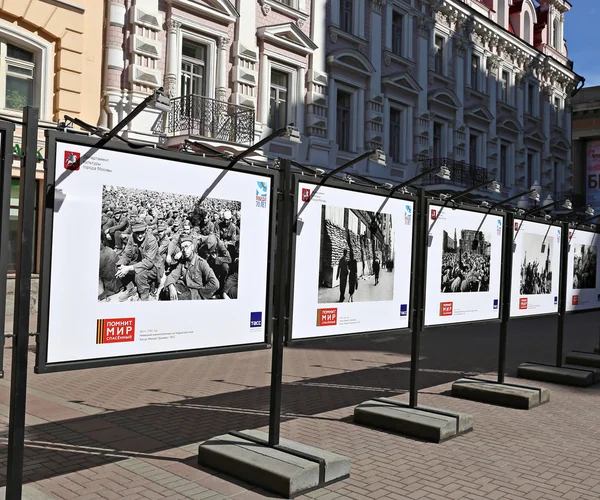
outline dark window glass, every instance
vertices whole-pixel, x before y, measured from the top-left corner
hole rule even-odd
[[[350,93],[342,91],[337,91],[337,98],[336,131],[336,137],[339,148],[344,151],[350,151],[351,147],[351,106],[352,96]]]
[[[401,161],[401,145],[402,141],[401,132],[401,127],[402,111],[391,107],[390,112],[390,126],[389,130],[390,138],[389,136],[390,144],[390,154],[392,161],[397,163]]]
[[[394,12],[392,20],[392,49],[393,53],[397,55],[402,56],[402,42],[403,32],[402,28],[403,26],[403,17],[399,12]]]

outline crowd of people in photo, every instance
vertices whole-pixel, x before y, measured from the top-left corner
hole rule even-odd
[[[238,201],[165,193],[129,188],[103,186],[100,245],[99,288],[98,301],[237,299],[238,293],[238,270],[240,235],[241,205]]]
[[[469,292],[480,292],[489,291],[490,271],[490,259],[489,255],[466,251],[464,252],[459,248],[458,252],[445,252],[442,256],[442,278],[441,289],[442,293]]]
[[[537,259],[533,262],[524,263],[521,265],[520,284],[520,295],[545,294],[550,294],[552,291],[552,273],[548,265],[542,269]]]
[[[596,288],[596,282],[597,256],[596,247],[594,246],[581,245],[580,252],[575,251],[574,261],[573,288],[576,289]]]

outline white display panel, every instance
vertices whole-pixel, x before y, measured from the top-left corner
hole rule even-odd
[[[598,251],[600,246],[600,238],[597,233],[579,230],[569,230],[570,248],[568,256],[567,283],[566,310],[573,311],[600,308],[600,289],[597,278],[599,273]]]
[[[512,270],[511,306],[510,311],[511,317],[518,317],[557,313],[560,275],[560,262],[561,232],[560,227],[528,221],[515,220],[513,233],[514,247]]]
[[[271,184],[271,177],[232,171],[223,176],[221,169],[108,150],[99,150],[79,166],[89,147],[56,142],[56,176],[59,181],[53,220],[48,330],[47,363],[54,363],[160,353],[265,342]],[[119,209],[123,209],[132,222],[146,220],[145,240],[132,255],[123,257],[133,236],[121,235],[121,252],[116,241],[116,231],[105,239],[107,220]],[[172,238],[182,246],[174,251],[175,256],[186,247],[195,249],[186,259],[180,255],[168,265],[170,273],[161,268],[159,258],[150,265],[153,245],[159,242],[159,223],[163,219],[167,224]],[[194,242],[190,246],[177,236],[176,223],[179,219],[181,232],[189,219]],[[111,278],[118,263],[130,270],[113,288]],[[203,195],[219,176],[223,177],[204,200]],[[103,252],[113,244],[113,252]],[[173,274],[179,267],[179,280]]]
[[[413,225],[413,202],[342,189],[322,186],[317,189],[313,184],[299,183],[297,208],[300,215],[302,229],[296,237],[294,277],[292,339],[297,339],[406,328],[409,323]],[[374,255],[379,259],[379,277],[376,285],[376,266]],[[374,232],[369,228],[375,215],[377,228]]]
[[[503,224],[503,216],[439,206],[430,205],[428,211],[428,243],[426,273],[425,326],[441,325],[495,319],[499,318]]]

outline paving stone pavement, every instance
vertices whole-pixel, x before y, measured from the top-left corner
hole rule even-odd
[[[353,406],[375,396],[394,396],[406,400],[409,381],[410,334],[384,334],[363,339],[353,338],[290,347],[285,350],[282,431],[284,437],[346,455],[352,459],[351,478],[301,497],[322,500],[345,499],[507,500],[528,499],[600,500],[600,385],[585,389],[530,382],[551,389],[551,402],[528,412],[450,398],[448,394],[452,382],[467,374],[493,374],[497,364],[498,324],[477,325],[428,330],[422,335],[419,403],[474,415],[474,432],[440,444],[431,444],[353,425]],[[29,374],[28,386],[25,464],[26,498],[39,499],[237,499],[274,498],[268,493],[196,465],[197,444],[204,440],[227,431],[251,428],[266,430],[268,422],[270,350],[42,375]],[[508,373],[513,375],[522,361],[553,362],[557,318],[512,321],[509,330]],[[600,312],[567,316],[566,349],[577,348],[590,351],[597,345]],[[0,380],[0,487],[5,485],[9,392],[10,380]],[[6,377],[10,377],[11,344],[6,347]],[[33,365],[33,351],[28,361]]]

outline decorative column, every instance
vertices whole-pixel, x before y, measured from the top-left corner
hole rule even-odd
[[[407,108],[406,131],[406,135],[407,139],[406,144],[406,156],[405,158],[407,162],[411,162],[413,159],[414,133],[413,130],[413,118],[414,120],[413,112],[414,108],[411,106]]]
[[[489,132],[491,137],[496,137],[496,113],[497,96],[499,61],[498,55],[490,55],[488,58],[488,96],[489,94],[488,106],[489,110],[493,117],[491,124],[490,122]]]
[[[216,94],[216,99],[220,101],[225,101],[226,97],[227,83],[226,79],[227,57],[227,48],[231,39],[225,37],[218,37],[217,71]]]
[[[429,63],[429,42],[431,35],[434,22],[430,17],[422,17],[419,22],[419,48],[417,70],[417,80],[422,89],[418,97],[418,116],[421,116],[427,112],[428,71]]]
[[[567,138],[569,138],[571,146],[568,151],[566,161],[568,167],[572,161],[572,149],[573,145],[572,132],[572,99],[569,97],[567,97],[564,102],[564,109],[563,118],[565,126],[565,134]],[[571,96],[571,90],[567,89],[568,94],[567,95]]]
[[[464,76],[465,58],[466,49],[469,43],[465,38],[457,37],[454,41],[456,57],[455,87],[455,91],[460,102],[464,104],[465,100],[464,96],[465,82]],[[461,106],[456,112],[456,128],[462,127],[464,120],[464,106]]]
[[[516,103],[517,111],[517,118],[522,129],[524,126],[524,107],[525,91],[524,86],[526,73],[520,70],[515,76]],[[517,151],[523,149],[523,132],[519,132],[518,140],[517,145]]]
[[[543,134],[545,135],[546,139],[544,143],[544,149],[543,154],[544,160],[550,156],[550,142],[551,138],[550,125],[551,118],[550,113],[550,109],[552,92],[552,88],[550,84],[546,84],[541,87],[542,95],[542,102],[543,110],[542,108],[543,118]]]
[[[296,108],[295,125],[301,134],[304,135],[305,109],[305,96],[304,94],[306,86],[306,71],[304,67],[299,67],[298,70],[297,95],[296,104]]]
[[[365,145],[365,92],[363,88],[359,88],[357,94],[357,132],[356,136],[357,142],[357,152],[361,153],[364,149]]]
[[[366,131],[364,148],[373,149],[382,146],[382,136],[387,135],[386,130],[390,121],[384,118],[384,103],[381,91],[382,57],[383,53],[382,48],[382,38],[379,30],[371,30],[369,44],[369,50],[368,57],[376,70],[370,75],[369,80],[365,105],[367,109],[366,112],[364,126]],[[370,0],[370,26],[382,26],[383,22],[382,15],[384,0]]]
[[[259,98],[259,122],[266,126],[268,121],[269,101],[268,83],[269,79],[269,60],[267,55],[263,53],[260,58],[260,82],[259,89],[260,93]]]
[[[167,55],[165,75],[165,90],[168,96],[172,98],[177,96],[177,76],[179,72],[177,65],[178,57],[178,46],[179,32],[181,27],[181,23],[170,18],[167,24]]]

